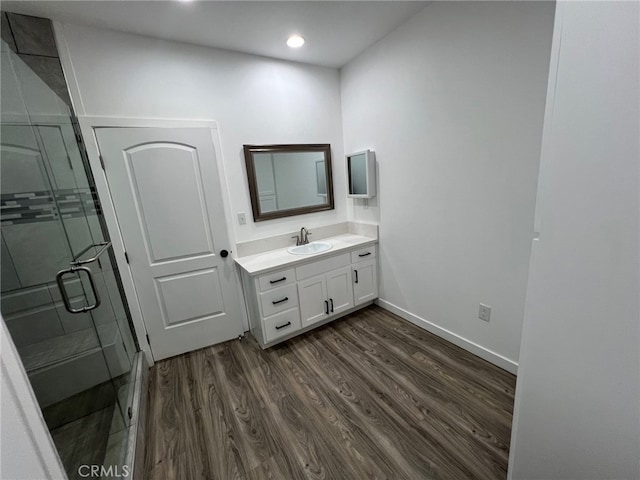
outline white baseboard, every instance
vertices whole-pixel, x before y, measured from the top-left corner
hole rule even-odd
[[[518,363],[500,355],[450,331],[436,325],[418,316],[383,299],[378,299],[376,302],[379,306],[428,331],[501,368],[515,375],[517,374],[518,367]]]

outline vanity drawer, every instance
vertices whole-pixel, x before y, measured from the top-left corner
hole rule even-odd
[[[371,245],[371,246],[353,251],[351,254],[351,263],[355,263],[361,261],[368,260],[376,257],[376,245]]]
[[[304,265],[296,268],[296,276],[298,280],[303,280],[350,264],[349,253],[344,253],[344,254],[333,256],[329,258]]]
[[[275,272],[258,277],[259,290],[262,292],[272,289],[281,287],[295,282],[295,271],[292,267],[292,269],[283,270]]]
[[[268,343],[276,339],[294,332],[301,329],[300,313],[298,308],[293,308],[263,320],[263,328],[265,343]]]
[[[267,317],[291,308],[298,305],[297,284],[291,284],[276,289],[265,292],[259,294],[261,304],[262,314],[263,317]]]

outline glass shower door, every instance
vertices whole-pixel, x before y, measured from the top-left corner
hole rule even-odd
[[[78,469],[82,465],[120,466],[125,453],[133,387],[132,369],[137,347],[130,325],[128,310],[122,296],[118,273],[87,164],[77,140],[70,108],[25,62],[2,42],[1,88],[2,120],[0,127],[1,280],[0,285],[2,314],[19,353],[69,478],[82,478]]]
[[[47,153],[45,159],[55,193],[55,202],[73,259],[59,277],[64,284],[64,279],[78,277],[86,298],[65,297],[66,288],[60,292],[67,311],[73,311],[95,305],[90,311],[112,378],[118,378],[119,404],[123,418],[128,423],[128,408],[130,401],[129,380],[124,377],[130,370],[137,348],[131,334],[128,311],[123,301],[115,260],[101,215],[95,189],[85,171],[86,163],[78,146],[74,125],[70,123],[52,125],[37,124],[36,129]],[[74,315],[82,315],[81,311]]]
[[[102,221],[95,190],[85,171],[86,164],[76,141],[74,125],[59,123],[55,125],[38,124],[36,129],[46,153],[45,160],[55,194],[55,202],[69,246],[72,258],[68,265],[57,274],[58,290],[65,309],[76,317],[86,317],[90,319],[96,331],[101,350],[115,391],[115,411],[110,433],[110,445],[121,442],[130,421],[134,379],[131,374],[134,356],[137,350],[131,331],[128,312],[122,298],[118,274],[109,239]],[[82,287],[83,296],[73,296],[74,281]],[[66,282],[70,283],[71,290],[66,288]]]

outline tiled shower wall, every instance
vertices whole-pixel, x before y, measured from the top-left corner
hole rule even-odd
[[[59,218],[60,212],[56,205],[54,194],[72,192],[85,197],[92,194],[83,175],[81,159],[73,157],[77,153],[69,143],[74,140],[69,115],[69,99],[55,43],[50,20],[2,12],[0,16],[2,39],[2,131],[2,163],[0,193],[0,219],[2,223],[2,281],[0,285],[3,292],[35,286],[52,282],[51,272],[63,268],[72,259]],[[50,121],[59,119],[60,124],[31,127],[28,123],[46,118]],[[81,170],[74,176],[74,167]]]
[[[1,12],[1,36],[7,47],[17,54],[22,61],[40,78],[44,81],[55,94],[67,105],[71,104],[54,37],[50,21],[46,19],[4,12]]]
[[[50,21],[46,19],[0,12],[2,41],[1,49],[2,127],[2,159],[0,176],[1,268],[2,313],[18,348],[24,350],[30,345],[95,327],[113,325],[114,316],[122,328],[128,328],[126,313],[122,304],[116,279],[108,261],[92,264],[96,282],[106,307],[83,314],[70,314],[65,310],[55,279],[56,272],[69,266],[69,262],[88,246],[104,239],[94,201],[96,194],[88,181],[71,122],[70,103]],[[69,281],[67,288],[74,308],[85,303],[82,281]],[[127,350],[134,353],[136,349],[126,335]],[[113,341],[100,338],[103,345]]]

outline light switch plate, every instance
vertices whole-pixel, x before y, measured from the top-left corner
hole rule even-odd
[[[244,212],[239,212],[237,215],[239,224],[241,225],[245,225],[246,223],[246,216]]]

